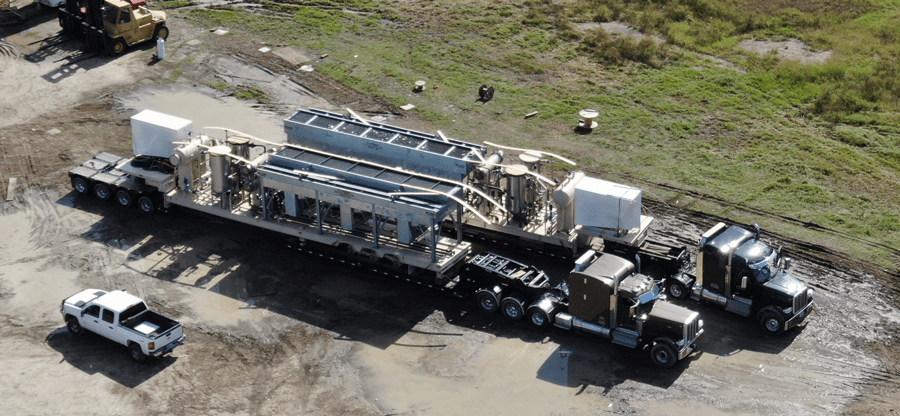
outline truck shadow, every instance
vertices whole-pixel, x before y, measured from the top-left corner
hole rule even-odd
[[[137,363],[131,360],[125,347],[107,339],[89,332],[77,337],[70,334],[65,327],[61,327],[48,334],[45,340],[46,344],[63,356],[63,360],[78,369],[90,375],[101,374],[125,387],[134,388],[140,385],[173,364],[178,359],[169,355],[155,359],[151,358],[143,363]]]
[[[535,376],[550,383],[572,387],[598,386],[608,389],[629,380],[665,388],[673,383],[690,364],[690,357],[667,369],[660,369],[651,363],[648,351],[628,349],[601,338],[573,333],[554,328],[541,330],[524,321],[511,321],[498,314],[489,315],[480,311],[471,297],[462,298],[422,288],[430,281],[420,280],[411,284],[342,265],[338,259],[302,255],[286,246],[286,236],[184,210],[169,214],[140,215],[134,207],[124,208],[88,197],[78,197],[66,201],[71,195],[59,201],[104,217],[80,236],[86,239],[109,246],[122,253],[126,267],[149,277],[216,293],[244,303],[246,309],[263,309],[335,333],[335,340],[356,341],[382,350],[394,345],[427,348],[441,348],[468,330],[485,332],[499,338],[518,339],[528,343],[550,342],[560,345]],[[423,333],[419,324],[436,318],[460,329],[426,334],[435,335],[422,344],[402,339],[410,333]],[[185,315],[194,315],[203,305],[185,304],[154,305],[153,299],[144,299],[176,320]],[[226,331],[238,335],[241,327],[227,327]]]

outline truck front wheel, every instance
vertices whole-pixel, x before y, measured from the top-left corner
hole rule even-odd
[[[126,50],[127,46],[125,42],[121,37],[116,39],[112,39],[108,47],[108,54],[111,56],[117,56],[122,54]]]
[[[650,352],[652,361],[658,366],[664,368],[672,367],[677,361],[677,356],[674,348],[667,342],[656,342],[651,348]]]
[[[760,319],[760,325],[764,332],[771,335],[777,335],[784,331],[784,326],[785,320],[777,311],[768,311],[763,313]]]
[[[77,336],[82,335],[84,331],[80,324],[76,318],[70,316],[66,321],[67,330],[73,335]]]
[[[164,25],[161,24],[156,27],[154,35],[154,38],[166,40],[168,36],[169,32],[168,28]]]
[[[688,291],[685,285],[680,281],[673,279],[669,279],[670,280],[666,285],[666,289],[669,295],[670,295],[675,299],[681,300],[686,298],[688,294]]]
[[[148,357],[142,352],[141,348],[138,344],[132,343],[129,347],[129,352],[131,357],[134,361],[139,363],[144,362]]]

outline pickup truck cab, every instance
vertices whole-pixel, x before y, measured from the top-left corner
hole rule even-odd
[[[143,362],[149,357],[158,357],[171,352],[176,347],[182,344],[185,338],[182,325],[176,321],[149,310],[143,300],[122,290],[108,292],[96,289],[86,289],[64,300],[61,304],[60,310],[69,332],[76,336],[88,331],[92,332],[128,347],[131,358],[137,362]]]

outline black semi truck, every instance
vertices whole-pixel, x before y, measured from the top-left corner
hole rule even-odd
[[[764,332],[775,335],[798,325],[809,315],[813,308],[813,290],[789,273],[790,260],[782,257],[780,252],[761,241],[759,226],[752,232],[737,225],[727,226],[723,223],[719,223],[702,235],[699,243],[695,273],[678,272],[664,281],[667,294],[676,299],[691,299],[723,306],[726,310],[757,321]]]
[[[567,330],[575,330],[609,339],[614,343],[628,347],[649,349],[651,359],[657,366],[670,367],[696,349],[696,344],[703,334],[703,323],[698,313],[665,301],[657,282],[645,275],[636,273],[634,264],[618,256],[588,251],[577,260],[574,268],[564,282],[551,286],[551,279],[541,270],[493,253],[478,254],[469,259],[463,267],[461,275],[467,282],[478,287],[475,296],[478,307],[488,313],[500,312],[509,319],[518,320],[524,319],[543,329],[552,325]]]

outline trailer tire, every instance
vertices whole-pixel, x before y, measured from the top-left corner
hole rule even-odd
[[[785,321],[781,314],[776,311],[769,310],[762,313],[760,319],[760,326],[764,332],[770,335],[778,335],[784,331]]]
[[[650,350],[651,359],[654,363],[656,365],[663,368],[671,368],[677,361],[677,356],[674,348],[671,343],[666,340],[661,340],[659,341],[655,341]]]
[[[127,48],[127,44],[125,43],[124,39],[120,38],[115,38],[117,39],[112,39],[108,45],[107,51],[110,56],[118,56],[125,52]]]
[[[500,304],[503,315],[512,320],[518,321],[524,318],[525,314],[523,299],[517,295],[513,295],[503,299]]]
[[[111,195],[111,192],[108,186],[102,183],[99,183],[94,185],[94,195],[99,199],[104,201],[109,199]]]
[[[156,28],[154,32],[154,39],[160,39],[166,40],[169,34],[169,30],[168,29],[164,24],[159,24]]]
[[[75,336],[79,336],[83,334],[84,330],[83,328],[75,317],[69,316],[66,320],[66,326],[69,333]]]
[[[498,311],[500,307],[500,304],[497,293],[492,290],[488,289],[483,289],[478,291],[476,295],[476,302],[479,308],[483,311],[489,313],[494,313]]]
[[[132,205],[134,198],[132,194],[128,190],[120,189],[116,194],[116,200],[120,205],[124,207],[128,207]]]
[[[150,197],[146,196],[141,196],[138,200],[138,206],[140,210],[146,214],[152,214],[156,209],[156,205]]]
[[[86,194],[90,191],[90,187],[88,182],[85,178],[79,177],[73,177],[71,183],[72,181],[72,186],[75,191],[80,194]]]
[[[675,299],[681,300],[687,298],[689,293],[687,287],[681,281],[673,279],[669,279],[666,285],[666,289],[667,293]]]
[[[129,354],[132,360],[138,363],[142,363],[142,362],[146,361],[147,357],[142,351],[140,346],[134,342],[129,345]]]

